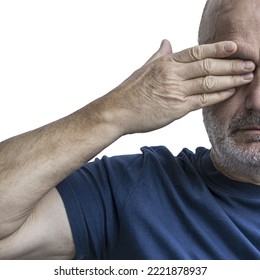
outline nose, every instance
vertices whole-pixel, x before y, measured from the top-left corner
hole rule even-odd
[[[255,71],[255,75],[253,80],[249,86],[248,89],[248,94],[246,98],[246,109],[260,112],[260,68],[258,67]]]

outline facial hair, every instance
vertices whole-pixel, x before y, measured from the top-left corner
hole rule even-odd
[[[239,142],[239,133],[243,128],[252,127],[260,127],[260,115],[257,116],[254,112],[248,111],[235,115],[229,123],[222,124],[219,118],[211,107],[203,108],[203,117],[204,123],[209,139],[211,143],[215,162],[216,160],[217,165],[231,173],[244,175],[245,176],[254,176],[259,174],[260,160],[260,134],[243,134],[243,143]]]

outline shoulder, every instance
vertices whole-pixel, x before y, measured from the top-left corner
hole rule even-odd
[[[105,169],[117,174],[120,177],[120,174],[128,173],[133,173],[136,179],[136,175],[142,176],[145,171],[149,171],[149,174],[152,175],[150,171],[154,169],[162,168],[166,170],[170,169],[170,171],[177,168],[194,168],[201,159],[204,154],[208,152],[208,149],[201,147],[197,148],[195,152],[192,151],[185,147],[178,155],[173,155],[171,151],[167,147],[163,146],[145,146],[141,148],[141,153],[139,154],[118,156],[112,157],[103,157],[101,160],[97,159],[93,164],[93,166],[98,165],[102,165]],[[118,171],[122,171],[119,175]]]
[[[85,186],[97,185],[104,186],[117,186],[124,183],[124,188],[130,187],[133,185],[137,184],[140,179],[147,173],[151,179],[154,175],[163,170],[167,173],[177,172],[181,170],[185,170],[188,168],[195,168],[196,163],[207,150],[204,148],[198,148],[195,153],[186,148],[185,148],[176,156],[173,155],[169,149],[164,146],[160,146],[148,147],[146,146],[141,148],[141,154],[122,155],[110,157],[105,156],[100,159],[96,159],[92,162],[86,164],[72,174],[66,179],[74,185]]]
[[[182,151],[177,155],[173,155],[169,149],[164,146],[157,146],[155,147],[144,147],[141,149],[143,154],[144,164],[150,163],[151,165],[160,166],[165,169],[166,169],[170,168],[171,172],[174,168],[177,169],[194,168],[198,165],[197,164],[201,159],[204,154],[208,152],[208,149],[201,147],[197,148],[195,152],[193,152],[187,148],[182,149]]]

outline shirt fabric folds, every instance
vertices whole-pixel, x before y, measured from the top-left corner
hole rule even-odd
[[[162,146],[157,147],[143,147],[140,154],[111,157],[103,157],[87,164],[72,174],[57,186],[65,207],[71,228],[76,251],[75,259],[153,259],[170,260],[223,259],[260,259],[260,186],[234,181],[226,177],[215,169],[210,157],[210,151],[204,148],[198,148],[195,153],[184,148],[178,156],[173,156],[168,149]]]

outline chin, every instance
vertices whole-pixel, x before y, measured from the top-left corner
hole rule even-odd
[[[246,176],[253,176],[259,174],[260,160],[260,141],[249,142],[251,141],[243,141],[243,143],[235,141],[234,138],[226,138],[221,140],[217,141],[213,144],[214,158],[217,164],[223,168],[233,173],[242,174]]]

